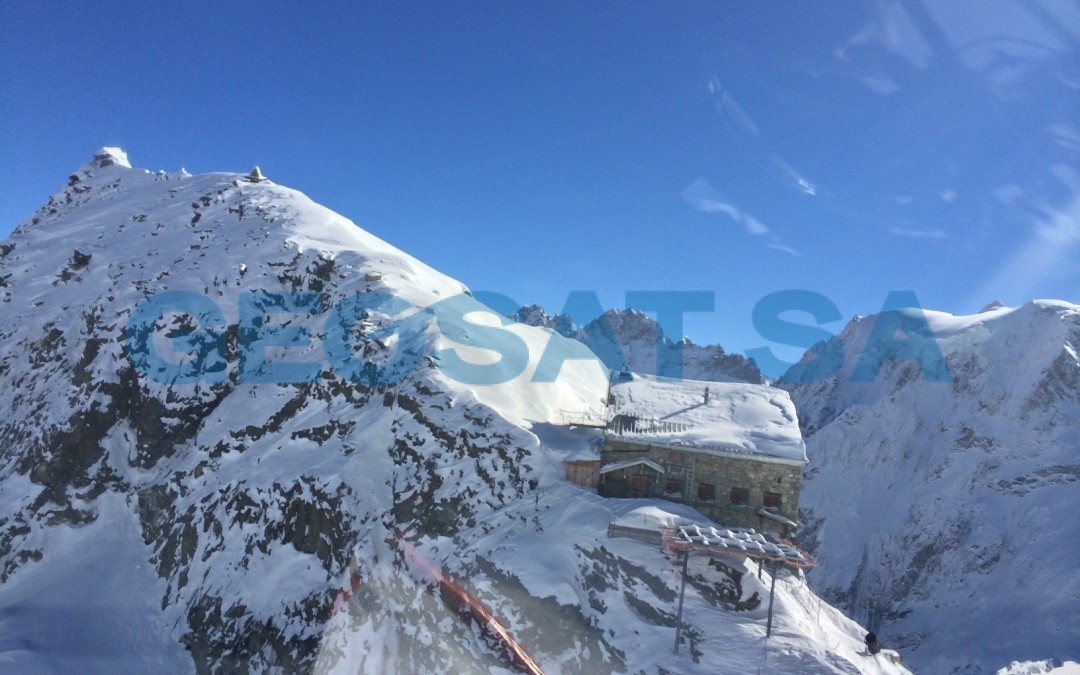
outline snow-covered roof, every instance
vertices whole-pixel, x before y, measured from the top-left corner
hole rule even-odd
[[[800,525],[797,522],[783,516],[768,509],[768,508],[763,507],[758,510],[758,515],[773,521],[792,528],[796,528]]]
[[[684,550],[689,547],[711,553],[732,553],[745,555],[749,557],[776,560],[802,568],[812,567],[816,564],[815,560],[795,547],[783,541],[775,541],[751,529],[745,529],[705,527],[692,525],[675,527],[670,534],[669,546]]]
[[[645,439],[651,442],[715,452],[756,455],[790,461],[806,462],[806,452],[794,405],[786,391],[764,385],[708,382],[623,373],[614,375],[610,390],[614,400],[608,434]]]
[[[639,458],[617,462],[605,465],[600,469],[600,473],[604,474],[638,465],[644,465],[661,474],[665,473],[664,468],[657,463],[646,458],[640,457]]]

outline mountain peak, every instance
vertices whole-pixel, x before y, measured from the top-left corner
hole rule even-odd
[[[109,166],[118,165],[127,168],[132,168],[126,152],[117,147],[102,147],[94,153],[90,166],[97,168],[104,168]]]
[[[1075,546],[1059,547],[1052,544],[1080,539],[1080,524],[1071,515],[1075,508],[1077,413],[1080,408],[1080,362],[1074,347],[1080,340],[1080,307],[1063,301],[1037,300],[1012,308],[989,306],[978,314],[965,316],[925,310],[926,332],[904,329],[904,339],[893,341],[893,330],[878,330],[880,314],[852,323],[786,375],[805,435],[811,465],[802,486],[800,514],[808,526],[799,539],[812,553],[825,545],[828,551],[812,574],[816,591],[863,617],[884,640],[905,640],[905,656],[921,672],[990,672],[1019,653],[1063,654],[1078,641],[1080,630],[1058,631],[1050,627],[1073,625],[1063,617],[1075,612],[1059,593],[1063,583],[1076,584]],[[1026,586],[1021,594],[1003,593],[1001,580],[1023,576]],[[858,373],[860,362],[880,365],[867,379]],[[973,598],[986,605],[975,615],[963,605]],[[1030,532],[1022,544],[1012,544],[1020,532]],[[1010,622],[998,623],[994,614],[1010,616]],[[1017,636],[1016,625],[1032,627]],[[972,649],[955,650],[960,643],[973,645]]]

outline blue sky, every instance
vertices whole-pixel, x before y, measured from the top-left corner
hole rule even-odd
[[[844,317],[878,311],[890,290],[914,291],[924,307],[969,314],[995,298],[1014,305],[1039,296],[1080,302],[1080,12],[1075,5],[1039,0],[884,0],[869,3],[709,2],[661,3],[171,3],[2,3],[0,9],[0,233],[5,237],[101,145],[124,147],[135,166],[157,170],[246,171],[258,163],[269,178],[299,190],[476,290],[490,290],[558,311],[572,290],[595,291],[605,306],[623,307],[627,290],[712,291],[716,310],[686,316],[685,332],[697,342],[719,342],[733,352],[769,345],[750,322],[754,305],[773,291],[803,288],[829,297]],[[802,350],[771,345],[790,361]]]

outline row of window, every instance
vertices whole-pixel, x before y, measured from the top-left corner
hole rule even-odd
[[[697,500],[701,502],[716,502],[716,487],[712,484],[699,482],[697,486]],[[732,487],[729,496],[729,503],[735,505],[745,505],[749,503],[750,492],[748,488],[738,487]],[[780,493],[764,491],[762,501],[764,507],[778,509],[782,508],[782,498]],[[665,484],[665,494],[681,494],[683,488],[682,482],[677,479],[668,479]]]

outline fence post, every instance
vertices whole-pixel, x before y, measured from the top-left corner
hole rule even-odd
[[[690,551],[688,550],[683,552],[682,571],[682,578],[677,615],[677,628],[674,647],[673,654],[677,655],[682,631],[682,617],[685,591],[687,580],[687,567]]]
[[[766,638],[770,638],[773,619],[773,612],[774,598],[776,579],[778,569],[778,565],[774,562],[772,566],[771,575],[771,582],[767,624],[767,631]]]

